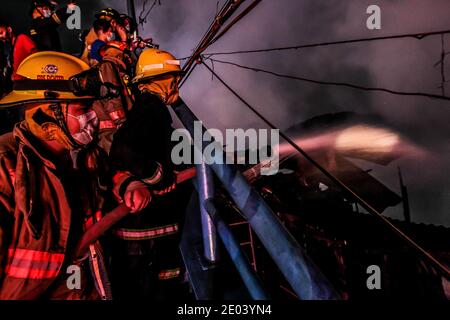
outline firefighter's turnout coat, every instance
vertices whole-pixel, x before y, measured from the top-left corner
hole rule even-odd
[[[13,132],[0,137],[0,299],[35,299],[39,298],[58,299],[89,299],[101,297],[105,299],[111,295],[100,248],[98,244],[90,246],[89,258],[74,262],[74,251],[86,225],[92,222],[95,215],[101,212],[103,203],[101,191],[98,183],[101,179],[98,171],[101,155],[98,150],[84,150],[79,153],[78,169],[63,164],[52,156],[29,131],[26,122],[17,124]],[[80,290],[67,285],[68,276],[75,272],[71,265],[80,267],[82,285]]]
[[[129,215],[119,223],[113,232],[115,238],[112,273],[113,290],[124,295],[118,298],[153,298],[160,299],[169,298],[159,289],[168,287],[161,283],[180,279],[181,273],[181,261],[178,247],[179,243],[180,225],[189,194],[186,185],[179,185],[175,190],[162,195],[157,195],[159,190],[163,190],[175,182],[174,167],[171,160],[171,149],[172,120],[167,106],[163,104],[159,98],[151,94],[137,95],[135,105],[127,116],[127,121],[115,133],[110,154],[111,163],[116,173],[114,177],[114,193],[120,202],[123,198],[128,186],[135,182],[144,183],[155,193],[149,205],[141,213]],[[165,293],[177,294],[170,290]]]

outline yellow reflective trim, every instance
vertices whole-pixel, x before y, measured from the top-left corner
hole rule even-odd
[[[61,20],[59,18],[56,14],[53,14],[52,17],[56,23],[61,24]]]

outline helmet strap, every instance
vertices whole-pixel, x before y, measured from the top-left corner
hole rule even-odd
[[[52,111],[55,118],[59,126],[70,141],[74,146],[75,149],[81,149],[83,146],[76,142],[70,133],[67,127],[67,122],[66,122],[68,111],[69,104],[67,101],[66,110],[66,115],[63,114],[62,108],[60,103],[55,103],[49,106],[50,110]]]

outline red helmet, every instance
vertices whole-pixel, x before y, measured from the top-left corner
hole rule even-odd
[[[114,48],[121,51],[122,52],[127,53],[128,50],[129,52],[128,46],[126,42],[118,41],[110,41],[105,45],[101,47],[99,52],[101,56],[104,56],[107,49],[112,48]]]

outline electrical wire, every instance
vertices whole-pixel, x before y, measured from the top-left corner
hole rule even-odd
[[[209,53],[205,56],[210,57],[217,55],[233,55],[238,54],[257,53],[278,51],[293,50],[297,50],[306,48],[310,48],[326,46],[346,44],[362,42],[378,41],[383,40],[393,39],[410,38],[414,38],[420,40],[427,37],[435,35],[442,35],[450,33],[450,29],[447,30],[428,32],[394,35],[388,36],[384,36],[368,38],[364,38],[345,40],[326,42],[313,43],[309,44],[305,44],[293,46],[279,47],[261,49],[247,50],[224,52],[217,52]]]
[[[424,97],[443,100],[450,101],[450,97],[435,94],[419,92],[410,92],[400,91],[379,87],[369,87],[350,83],[342,82],[325,81],[296,76],[277,73],[277,72],[266,70],[258,68],[241,65],[233,62],[225,61],[204,57],[206,59],[216,63],[231,65],[242,69],[269,74],[277,77],[282,78],[312,83],[321,85],[336,86],[346,87],[366,91],[376,91],[383,92],[395,95],[408,96],[415,96]]]

